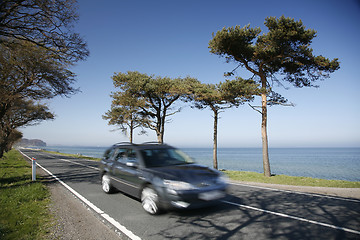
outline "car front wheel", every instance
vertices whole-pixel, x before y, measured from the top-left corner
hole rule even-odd
[[[102,177],[102,188],[104,192],[108,194],[113,192],[113,188],[111,184],[111,180],[109,176],[106,174],[105,173]]]
[[[159,199],[159,197],[155,190],[150,186],[146,186],[142,191],[141,196],[141,201],[143,209],[148,213],[152,215],[154,215],[159,214],[160,210],[158,205]]]

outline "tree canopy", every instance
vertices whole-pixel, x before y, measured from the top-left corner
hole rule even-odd
[[[2,111],[3,105],[16,98],[25,97],[37,100],[47,98],[52,98],[58,95],[68,95],[78,91],[71,86],[75,80],[75,75],[67,69],[68,65],[59,62],[55,59],[53,54],[47,50],[31,43],[23,42],[15,45],[4,45],[0,44],[0,48],[1,52],[0,57],[0,106]]]
[[[225,58],[229,62],[234,62],[238,64],[236,68],[225,75],[233,75],[236,69],[241,66],[253,74],[253,79],[260,83],[262,103],[261,109],[262,119],[262,134],[263,152],[264,174],[269,177],[271,176],[270,166],[268,154],[267,126],[267,108],[269,97],[275,97],[284,101],[283,97],[273,91],[272,87],[274,82],[286,81],[296,87],[307,87],[316,86],[314,83],[318,80],[328,78],[329,74],[339,69],[339,62],[337,58],[331,60],[320,55],[316,57],[310,47],[312,39],[316,37],[316,31],[311,29],[306,29],[301,20],[297,21],[283,16],[279,18],[273,17],[266,18],[264,24],[269,30],[261,35],[261,28],[252,28],[248,25],[241,27],[239,26],[224,28],[216,33],[210,41],[209,46],[210,52]],[[277,101],[271,101],[272,104]]]
[[[4,151],[8,151],[11,146],[18,138],[22,136],[16,128],[37,124],[41,121],[46,120],[53,119],[54,115],[50,112],[47,106],[42,104],[36,103],[32,100],[25,100],[20,98],[13,101],[9,109],[5,115],[0,121],[0,158],[2,157]]]
[[[44,0],[40,1],[36,0],[2,0],[0,3],[0,42],[2,44],[15,41],[20,42],[24,41],[32,43],[52,51],[60,60],[68,62],[75,62],[81,60],[85,60],[89,54],[86,43],[77,33],[73,31],[74,24],[78,19],[76,0]]]
[[[218,124],[219,114],[226,109],[239,106],[245,102],[252,100],[254,95],[258,95],[258,85],[254,81],[250,80],[245,80],[239,77],[234,80],[227,80],[218,84],[205,84],[198,81],[193,80],[188,97],[193,103],[195,108],[201,109],[208,108],[212,109],[214,121],[213,128],[213,167],[218,170],[217,151],[217,140]]]
[[[11,142],[9,136],[18,136],[22,134],[16,134],[16,128],[27,125],[31,123],[53,118],[52,114],[46,111],[47,107],[38,103],[32,102],[34,100],[39,101],[57,96],[68,96],[79,91],[72,86],[75,81],[75,74],[69,69],[75,62],[86,59],[89,54],[86,43],[79,35],[73,31],[74,24],[78,19],[76,4],[76,0],[2,0],[0,4],[0,101],[0,122],[2,126],[0,130],[0,152],[4,150],[4,141]],[[24,116],[24,121],[15,121],[14,116]],[[30,116],[28,111],[32,111],[32,115]]]
[[[36,121],[49,119],[44,117],[42,111],[35,111],[30,103],[31,99],[36,100],[40,100],[46,98],[51,98],[58,95],[66,95],[78,91],[71,86],[74,80],[74,75],[71,71],[67,70],[66,65],[57,61],[52,57],[52,53],[45,49],[31,43],[23,42],[22,44],[10,45],[6,45],[0,44],[1,53],[0,54],[0,121],[2,124],[0,131],[0,141],[4,142],[9,138],[11,132],[9,127],[15,129],[28,124],[27,120]],[[34,115],[30,118],[25,118],[26,122],[17,120],[15,125],[13,117],[15,112],[18,113],[31,111],[32,108],[32,114],[38,114],[38,118]],[[5,143],[1,144],[5,147]],[[3,147],[0,152],[5,149]]]
[[[146,122],[148,122],[147,116],[143,116],[141,112],[141,107],[145,107],[145,103],[141,98],[137,98],[126,92],[119,91],[110,95],[113,99],[111,109],[104,114],[102,119],[108,120],[108,124],[118,126],[120,130],[126,134],[129,133],[129,139],[132,144],[133,141],[133,133],[136,128],[143,128]],[[142,133],[146,133],[143,130]]]
[[[158,142],[163,143],[165,130],[165,123],[169,121],[168,117],[172,116],[182,109],[179,107],[175,108],[175,102],[184,96],[184,92],[188,91],[187,85],[194,79],[188,78],[178,78],[172,79],[168,77],[163,77],[145,74],[134,71],[129,71],[126,73],[117,73],[112,77],[115,88],[119,88],[121,91],[113,93],[113,97],[122,96],[131,96],[135,99],[137,99],[134,103],[133,109],[137,112],[135,113],[140,116],[139,123],[144,127],[155,131],[158,139]],[[126,104],[120,102],[119,106],[123,109]]]

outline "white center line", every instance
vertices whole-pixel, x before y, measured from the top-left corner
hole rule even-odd
[[[91,169],[98,170],[100,169],[92,166],[91,166],[80,163],[66,159],[59,159],[59,160],[67,162],[78,165],[86,167]]]

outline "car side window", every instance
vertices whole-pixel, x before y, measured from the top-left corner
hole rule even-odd
[[[126,163],[127,155],[127,149],[124,149],[120,148],[118,149],[117,149],[114,160],[115,161],[122,163]]]
[[[128,149],[128,160],[132,161],[136,161],[137,163],[137,159],[136,152],[134,149]]]

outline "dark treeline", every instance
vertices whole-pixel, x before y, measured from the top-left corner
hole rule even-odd
[[[9,150],[15,142],[22,138],[22,134],[18,128],[54,118],[54,114],[50,112],[47,106],[40,102],[44,99],[48,99],[58,96],[68,96],[79,91],[71,86],[75,80],[75,74],[68,69],[79,60],[85,60],[89,53],[86,44],[73,29],[73,25],[78,19],[75,2],[71,0],[45,0],[41,1],[33,0],[1,0],[0,5],[0,122],[0,158],[4,152]]]

